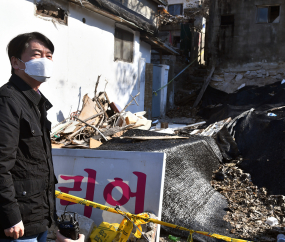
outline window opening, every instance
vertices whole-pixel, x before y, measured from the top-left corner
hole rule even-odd
[[[133,50],[134,34],[125,30],[118,28],[116,28],[115,31],[115,50],[114,57],[115,61],[117,60],[121,60],[127,62],[132,62],[133,60]]]
[[[179,48],[180,50],[180,36],[174,36],[173,39],[173,46]]]
[[[280,17],[280,6],[258,6],[257,9],[257,23],[279,23]]]
[[[234,15],[222,15],[221,18],[221,25],[234,25]]]
[[[183,4],[173,4],[175,5],[170,5],[168,6],[168,10],[169,14],[174,15],[172,16],[181,15],[183,14]]]
[[[55,19],[59,22],[66,24],[67,24],[67,12],[61,8],[57,6],[53,5],[49,3],[38,3],[36,6],[36,13],[39,15],[46,17],[51,17]]]
[[[279,18],[280,12],[280,6],[272,6],[270,7],[269,8],[269,23],[279,23],[279,20],[280,16]]]

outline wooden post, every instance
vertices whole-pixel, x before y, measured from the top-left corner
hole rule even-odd
[[[145,74],[145,93],[144,104],[144,108],[147,113],[146,112],[146,117],[147,119],[151,119],[152,115],[152,103],[153,87],[152,89],[153,83],[153,64],[149,63],[146,63]]]
[[[210,74],[205,81],[199,94],[193,106],[194,108],[198,105],[202,98],[205,91],[209,84],[211,80],[211,78],[215,70],[215,66],[213,66],[211,70]]]

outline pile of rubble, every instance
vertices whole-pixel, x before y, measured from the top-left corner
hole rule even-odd
[[[259,188],[252,183],[250,174],[244,172],[238,168],[236,163],[228,163],[218,169],[213,175],[212,186],[224,196],[227,200],[229,205],[227,215],[223,218],[233,226],[232,230],[230,232],[234,235],[231,237],[237,237],[250,240],[259,241],[275,241],[278,234],[285,234],[285,196],[279,195],[273,195],[269,196],[265,188]],[[272,224],[275,219],[276,223]]]
[[[170,14],[167,10],[162,7],[160,7],[158,13],[159,11],[159,21],[160,25],[174,24],[178,24],[186,22],[184,21],[188,22],[190,19],[189,17],[182,15],[178,15],[174,16]]]
[[[239,89],[239,87],[255,85],[258,86],[262,86],[280,81],[285,78],[284,67],[285,69],[285,64],[281,62],[282,63],[255,63],[245,64],[237,67],[229,68],[218,68],[215,72],[211,80],[210,85],[215,88],[223,91],[229,93],[231,93]]]
[[[151,126],[151,120],[147,120],[144,116],[146,112],[131,113],[125,111],[134,100],[140,93],[133,97],[131,101],[121,110],[116,107],[115,103],[111,103],[106,92],[100,92],[96,95],[99,81],[100,78],[98,78],[95,89],[94,98],[92,99],[86,94],[83,98],[83,103],[81,111],[74,112],[66,119],[52,127],[51,137],[53,148],[96,148],[113,137],[119,137],[127,130],[135,128],[149,130]]]
[[[179,117],[183,117],[192,118],[193,114],[192,116],[192,108],[188,106],[183,106],[179,107],[175,107],[175,108],[170,110],[166,112],[167,117],[172,118]]]

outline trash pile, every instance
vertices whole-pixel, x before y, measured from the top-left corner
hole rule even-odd
[[[52,127],[51,136],[52,144],[53,148],[98,148],[103,143],[113,138],[111,137],[119,137],[127,130],[136,128],[138,129],[149,130],[151,126],[151,120],[147,120],[144,116],[146,112],[131,113],[125,111],[135,99],[140,93],[133,97],[131,101],[121,110],[118,109],[114,102],[111,103],[106,92],[100,92],[96,95],[100,76],[99,76],[95,87],[94,98],[91,99],[87,94],[83,97],[83,102],[81,111],[74,112],[66,119]]]
[[[183,15],[178,15],[174,16],[169,13],[165,8],[161,7],[160,7],[158,11],[159,13],[159,19],[160,25],[175,24],[184,23],[185,21],[189,21],[190,18]]]
[[[244,172],[236,166],[241,162],[240,160],[236,163],[228,163],[220,167],[213,175],[213,179],[211,185],[225,197],[229,204],[227,213],[224,217],[225,220],[231,224],[232,228],[229,232],[233,234],[233,237],[257,241],[275,241],[278,234],[285,234],[285,196],[279,195],[268,195],[265,187],[259,188],[251,181],[251,175]]]

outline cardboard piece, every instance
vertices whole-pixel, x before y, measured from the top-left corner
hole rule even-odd
[[[98,141],[99,140],[93,139],[91,136],[90,141],[90,148],[97,148],[102,145],[102,142]]]

